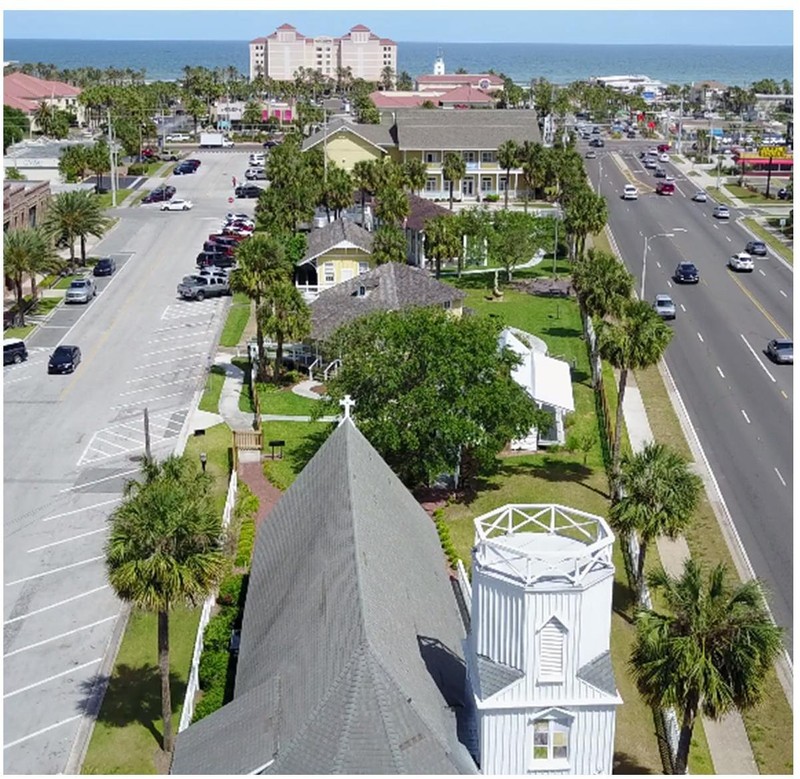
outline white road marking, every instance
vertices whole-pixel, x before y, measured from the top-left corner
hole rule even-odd
[[[38,328],[45,329],[60,329],[67,330],[71,329],[72,325],[67,325],[63,326],[47,324],[40,324]]]
[[[15,746],[52,730],[56,728],[79,719],[84,715],[82,714],[78,714],[31,733],[14,741],[4,744],[3,749],[6,749]]]
[[[182,379],[176,381],[163,383],[159,385],[146,387],[119,393],[119,397],[123,397],[143,392],[147,392],[155,390],[159,390],[167,387],[189,383],[194,383],[196,380],[190,377]]]
[[[713,225],[715,229],[719,229],[719,225],[715,223],[713,224],[715,225]]]
[[[139,472],[139,469],[133,469],[121,473],[82,483],[59,491],[59,494],[76,490],[78,490],[84,487],[94,485],[106,481],[119,478],[123,476],[127,476]]]
[[[686,312],[686,309],[684,305],[683,304],[679,304],[682,311],[685,312]]]
[[[104,559],[106,555],[100,555],[82,561],[46,571],[6,583],[5,586],[11,586],[47,576],[69,569],[82,566],[89,563]]]
[[[196,359],[203,352],[199,352],[160,361],[143,366],[148,368],[154,366],[174,363],[180,360],[192,359]]]
[[[659,261],[656,261],[656,264],[658,268],[661,268],[661,265]]]
[[[147,404],[157,402],[166,399],[180,396],[185,394],[185,392],[178,392],[161,396],[157,396],[152,398],[147,398],[134,402],[115,405],[111,406],[111,409],[127,408],[133,406],[137,406],[142,407]]]
[[[46,611],[48,611],[79,599],[86,597],[102,590],[109,589],[110,585],[106,584],[58,602],[35,610],[7,620],[3,624],[5,625],[10,624]]]
[[[781,395],[786,399],[788,399],[788,396],[784,390],[781,390]]]
[[[125,383],[127,384],[134,383],[164,376],[172,375],[175,372],[172,370],[159,373],[127,380]]]
[[[103,440],[98,443],[105,446],[111,446],[117,449],[121,452],[125,452],[129,450],[127,448],[113,441]],[[103,451],[95,447],[91,447],[97,451]]]
[[[697,335],[700,341],[703,342],[704,342],[704,340],[700,332],[698,332]]]
[[[102,431],[104,435],[111,435],[116,436],[123,439],[127,441],[131,441],[137,444],[137,445],[142,443],[144,434],[143,430],[140,431],[142,436],[141,439],[128,436],[122,434],[114,430],[107,429],[109,430]],[[108,441],[105,439],[101,439],[99,443],[109,443],[115,445],[113,441]]]
[[[782,296],[787,297],[787,295],[783,290],[779,290],[779,292]]]
[[[727,241],[730,242],[731,242],[731,238],[730,237],[726,235],[726,237],[725,235]]]
[[[195,328],[189,328],[190,331],[182,334],[177,334],[166,338],[154,339],[147,342],[147,344],[159,343],[168,342],[173,342],[179,338],[194,337],[198,335],[198,333],[192,332]]]
[[[103,658],[101,657],[88,662],[71,668],[65,671],[11,692],[4,694],[3,699],[8,698],[34,688],[42,685],[59,678],[73,673],[101,662]],[[10,746],[17,742],[5,746]],[[76,718],[83,715],[78,715]]]
[[[667,279],[667,285],[671,288],[672,286],[672,282],[668,280]]]
[[[741,412],[744,418],[748,424],[751,424],[750,420],[744,409],[741,409]]]
[[[720,377],[724,379],[725,377],[723,372],[719,366],[716,366],[716,370],[717,370],[720,376]]]
[[[99,533],[105,532],[107,530],[106,526],[98,529],[86,532],[58,541],[32,548],[26,551],[29,553],[40,551],[44,549],[56,546],[76,540],[85,537]]]
[[[749,350],[758,362],[759,364],[773,383],[776,383],[776,380],[761,360],[753,348],[742,333],[740,336]]]
[[[179,345],[157,350],[154,350],[147,353],[148,356],[163,354],[171,351],[201,348],[208,343],[208,339],[204,338],[204,339],[195,343],[191,343]]]
[[[774,468],[774,469],[779,479],[783,485],[783,486],[787,486],[785,481],[777,467]]]
[[[114,615],[66,632],[14,650],[3,655],[4,658],[9,657],[66,637],[82,631],[90,629],[96,626],[112,620],[116,620],[118,615]]]
[[[762,276],[766,276],[766,275],[763,269],[759,268],[759,272]]]
[[[76,514],[102,506],[112,504],[120,501],[122,497],[117,497],[115,498],[98,503],[54,515],[49,516],[42,519],[43,522],[48,522],[55,519]]]

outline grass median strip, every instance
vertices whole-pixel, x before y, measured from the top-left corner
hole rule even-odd
[[[251,315],[251,300],[241,293],[235,293],[233,297],[233,302],[228,314],[220,339],[220,345],[227,348],[230,348],[238,346]]]
[[[749,217],[745,217],[743,221],[746,226],[759,238],[765,241],[770,248],[791,264],[793,264],[793,250],[787,246],[766,229],[753,218]]]

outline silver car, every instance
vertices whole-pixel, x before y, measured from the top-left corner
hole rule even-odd
[[[65,303],[88,303],[97,293],[96,287],[93,279],[89,277],[86,278],[74,279],[66,291],[65,298]]]
[[[781,364],[793,364],[793,341],[788,339],[773,339],[768,342],[767,351],[770,358],[775,362]]]
[[[656,313],[664,320],[674,320],[676,317],[676,307],[670,296],[665,294],[658,294],[654,300],[653,307]]]

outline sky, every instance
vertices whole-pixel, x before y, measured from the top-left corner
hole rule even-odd
[[[85,10],[6,10],[3,14],[3,38],[134,40],[247,40],[271,33],[279,24],[291,23],[304,35],[340,35],[356,24],[365,24],[380,35],[402,42],[469,42],[600,43],[612,44],[641,43],[645,29],[649,41],[656,29],[660,43],[735,45],[793,45],[792,11],[731,10],[742,6],[735,0],[721,4],[715,0],[705,0],[701,6],[718,10],[688,11],[698,3],[669,2],[669,8],[688,9],[663,11],[607,10],[516,10],[522,8],[547,8],[551,3],[496,3],[501,8],[512,6],[515,10],[457,10],[485,5],[479,2],[432,2],[420,4],[408,0],[401,11],[371,11],[377,3],[351,0],[346,7],[359,10],[249,10],[219,11],[219,2],[152,2],[141,0],[134,5],[139,11],[94,11],[108,4],[69,2],[49,3],[53,9],[68,7]],[[6,0],[5,9],[48,7],[46,2]],[[594,3],[590,6],[641,7],[640,2]],[[235,7],[263,8],[267,3],[234,2]],[[585,4],[563,0],[558,8],[575,8]],[[312,4],[294,1],[291,8],[314,8]],[[791,7],[781,2],[768,4],[772,7]],[[392,7],[392,2],[382,2],[381,8]],[[430,7],[454,10],[422,10]],[[123,0],[118,5],[131,6]]]

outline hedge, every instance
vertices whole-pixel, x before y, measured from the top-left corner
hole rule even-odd
[[[443,518],[443,510],[441,508],[434,510],[433,518],[439,537],[441,546],[451,566],[455,568],[459,559],[460,559],[451,538],[449,526]]]

